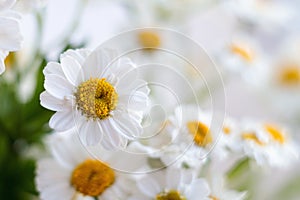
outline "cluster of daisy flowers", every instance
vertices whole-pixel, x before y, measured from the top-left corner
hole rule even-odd
[[[149,100],[150,91],[146,82],[137,78],[138,68],[129,58],[118,57],[117,53],[112,50],[99,48],[93,51],[84,49],[74,50],[69,50],[61,55],[59,63],[51,62],[44,69],[46,91],[41,94],[41,104],[46,108],[56,111],[49,123],[55,132],[46,139],[52,156],[38,160],[36,183],[42,199],[56,200],[63,199],[121,199],[136,200],[140,199],[171,200],[221,200],[243,199],[247,198],[247,191],[240,191],[227,187],[227,173],[233,168],[235,163],[247,158],[262,166],[280,167],[290,165],[297,157],[297,151],[296,146],[286,130],[277,125],[269,123],[244,122],[226,118],[220,130],[214,129],[213,113],[202,110],[196,105],[180,105],[165,120],[156,122],[161,125],[159,130],[143,129],[143,120]]]

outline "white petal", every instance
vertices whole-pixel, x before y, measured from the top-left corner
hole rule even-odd
[[[98,144],[101,140],[103,135],[103,132],[100,125],[99,125],[97,121],[87,120],[87,121],[82,123],[81,127],[79,129],[79,134],[80,138],[84,145],[85,145],[89,146]]]
[[[76,60],[82,67],[86,59],[89,55],[91,52],[90,50],[86,49],[78,49],[74,50],[70,49],[71,50],[68,50],[61,55],[60,58],[61,59],[66,56],[69,56]]]
[[[198,197],[200,197],[204,198],[209,196],[210,192],[209,186],[206,180],[202,179],[195,179],[191,184],[188,190],[186,195],[188,199],[190,199],[195,200],[200,198]]]
[[[9,52],[5,51],[0,50],[0,74],[2,74],[5,70],[5,65],[4,61],[6,57],[8,54],[8,53]]]
[[[53,74],[51,75],[56,75],[60,76],[64,78],[65,77],[64,73],[60,64],[56,62],[49,62],[44,69],[43,72],[44,75],[47,76]]]
[[[40,102],[42,106],[50,110],[57,111],[61,111],[65,108],[64,107],[63,101],[60,100],[56,98],[51,95],[46,91],[45,91],[41,93],[40,98]]]
[[[114,79],[113,80],[109,80],[111,81],[115,84],[120,85],[129,85],[127,84],[133,81],[131,80],[136,80],[137,74],[136,66],[132,63],[130,59],[126,58],[121,58],[117,60],[112,61],[114,62],[106,68],[103,76],[105,77],[109,77],[109,75],[113,74]],[[110,60],[110,63],[113,59],[117,58],[117,55],[112,53]]]
[[[106,142],[112,143],[111,144],[112,146],[116,148],[123,148],[127,143],[127,141],[125,139],[126,144],[124,144],[124,141],[121,135],[116,131],[116,127],[114,127],[111,119],[110,118],[101,122],[101,126],[106,137],[105,136]]]
[[[51,118],[49,122],[49,126],[54,129],[58,131],[63,131],[68,130],[75,126],[74,117],[72,114],[72,111],[58,111],[60,112],[56,112]]]
[[[73,93],[74,87],[65,79],[57,75],[47,75],[45,79],[44,87],[48,93],[55,97],[59,99],[65,99],[65,97],[73,95]]]
[[[142,126],[134,119],[129,115],[125,113],[124,113],[119,112],[114,115],[112,120],[111,121],[113,127],[115,127],[116,131],[129,139],[132,139],[139,136],[142,132]]]
[[[83,65],[83,67],[84,79],[87,80],[91,78],[98,78],[102,77],[102,73],[105,68],[107,64],[105,60],[105,53],[107,53],[103,50],[99,49],[100,50],[93,51],[87,58]]]
[[[137,111],[145,109],[148,105],[149,104],[149,100],[148,96],[144,93],[138,91],[132,94],[126,95],[124,95],[119,97],[120,101],[118,105],[122,107],[127,107],[128,109],[137,110]]]
[[[166,180],[166,185],[168,189],[178,189],[179,185],[181,182],[181,174],[179,169],[170,169],[167,171]]]
[[[76,86],[83,81],[83,75],[81,70],[81,66],[80,65],[76,60],[69,56],[65,56],[61,58],[61,63],[62,69],[66,77],[71,84],[73,84],[73,86]]]
[[[41,194],[41,198],[43,199],[56,200],[60,200],[71,199],[73,195],[74,190],[72,189],[71,188],[69,183],[58,183],[58,184],[50,186],[50,187],[44,189]]]
[[[20,49],[21,45],[22,38],[20,33],[19,22],[16,20],[11,18],[1,17],[0,15],[0,36],[1,34],[0,41],[0,49],[10,51],[15,51]]]
[[[142,179],[138,181],[138,188],[146,195],[152,199],[153,198],[159,193],[162,192],[160,188],[158,183],[152,178],[148,176],[149,177],[142,178]]]

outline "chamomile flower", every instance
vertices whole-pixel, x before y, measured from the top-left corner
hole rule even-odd
[[[130,185],[134,183],[133,180],[126,175],[119,173],[112,168],[109,163],[96,160],[90,156],[81,144],[74,130],[68,132],[63,135],[59,134],[52,134],[49,140],[50,149],[53,156],[52,158],[44,158],[38,161],[37,170],[36,182],[38,190],[39,190],[41,199],[48,200],[65,200],[94,199],[94,197],[98,197],[102,199],[126,199],[126,195],[128,195]],[[113,157],[118,155],[115,154],[110,157],[115,160]],[[121,157],[118,158],[120,161]]]
[[[260,83],[260,87],[257,88],[271,103],[273,107],[280,111],[281,115],[291,121],[294,121],[300,114],[299,104],[300,96],[299,92],[300,86],[300,66],[299,51],[300,39],[292,37],[282,45],[280,50],[275,54],[274,58],[269,64],[266,73],[263,74],[263,78]]]
[[[70,50],[60,56],[60,63],[51,62],[44,68],[45,82],[44,86],[46,90],[40,95],[41,105],[56,112],[49,121],[49,126],[58,131],[62,131],[71,129],[77,127],[79,135],[84,144],[89,145],[94,145],[100,142],[108,149],[112,149],[118,147],[126,147],[127,140],[139,135],[142,131],[141,122],[143,113],[142,111],[147,105],[149,91],[145,81],[136,79],[136,66],[127,58],[118,59],[116,62],[111,62],[116,58],[115,51],[104,49],[98,49],[92,52],[88,50]]]
[[[129,198],[129,200],[138,200],[142,199],[147,200],[168,200],[172,199],[181,200],[210,200],[209,195],[210,191],[206,180],[202,179],[194,178],[193,174],[184,173],[184,171],[172,168],[167,168],[167,169],[160,171],[155,174],[147,174],[142,178],[138,181],[137,186],[139,190],[134,195]]]
[[[296,160],[298,156],[298,149],[296,145],[292,140],[286,129],[283,128],[275,124],[269,123],[260,123],[248,122],[243,125],[241,129],[240,138],[237,142],[243,150],[246,155],[252,158],[260,165],[267,164],[271,166],[277,167],[287,166]]]
[[[165,132],[171,136],[171,141],[161,148],[160,147],[160,151],[153,154],[160,158],[164,164],[168,166],[170,164],[176,161],[176,165],[191,168],[195,168],[199,169],[206,160],[208,154],[212,151],[215,156],[221,155],[223,150],[224,145],[215,145],[219,137],[218,133],[215,133],[210,130],[211,122],[211,115],[202,111],[196,106],[184,106],[182,107],[177,107],[175,110],[175,114],[171,116],[165,131]]]
[[[0,2],[0,33],[1,37],[0,42],[0,74],[2,74],[5,70],[5,65],[4,61],[7,56],[9,52],[19,50],[21,45],[22,37],[20,32],[20,28],[19,24],[20,18],[19,14],[15,12],[11,9],[14,4],[15,4],[15,0],[5,0]]]
[[[218,54],[217,56],[219,63],[219,65],[223,67],[223,71],[227,74],[237,74],[243,77],[247,82],[254,83],[253,79],[260,80],[265,73],[267,64],[266,63],[265,56],[262,52],[259,45],[253,39],[248,36],[244,35],[240,35],[233,38],[231,42],[226,45]]]

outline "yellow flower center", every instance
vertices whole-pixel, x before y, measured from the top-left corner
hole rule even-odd
[[[224,134],[229,135],[231,132],[231,128],[228,126],[224,126],[223,129]]]
[[[194,142],[199,146],[204,147],[212,142],[212,137],[208,127],[204,124],[200,122],[196,121],[192,121],[187,123],[187,128],[190,134],[192,134],[194,137]]]
[[[241,45],[233,44],[230,47],[230,48],[233,53],[237,55],[243,59],[248,62],[252,62],[254,59],[254,54],[252,50]]]
[[[267,123],[264,127],[267,132],[269,133],[273,140],[274,140],[280,143],[281,144],[283,144],[285,142],[285,138],[284,136],[278,128],[272,125],[268,124]]]
[[[16,52],[10,52],[6,58],[5,58],[4,62],[7,69],[13,68],[13,67],[16,63]]]
[[[161,45],[161,41],[159,35],[157,33],[149,31],[144,31],[139,33],[138,38],[139,41],[142,46],[143,47],[147,50],[153,50],[157,48]]]
[[[279,74],[279,82],[283,85],[296,85],[300,84],[300,67],[299,67],[295,65],[291,65],[289,66],[283,67]]]
[[[209,195],[211,196],[208,197],[212,200],[218,200],[220,199],[214,196]]]
[[[107,165],[97,160],[86,160],[75,168],[72,174],[71,179],[71,184],[75,189],[77,191],[85,195],[92,196],[97,196],[101,194],[109,187],[114,183],[115,179],[115,175],[113,170]]]
[[[158,194],[157,193],[156,200],[188,200],[183,196],[176,190],[171,190],[168,192],[162,192]]]
[[[82,112],[86,117],[95,119],[98,118],[102,120],[110,116],[110,112],[115,109],[118,100],[118,96],[114,88],[111,84],[107,82],[105,78],[100,79],[98,78],[92,78],[84,82],[79,85],[75,94],[77,106]]]
[[[261,146],[265,145],[265,143],[261,141],[260,140],[254,132],[249,132],[251,133],[244,133],[242,134],[242,138],[246,140],[252,141]]]

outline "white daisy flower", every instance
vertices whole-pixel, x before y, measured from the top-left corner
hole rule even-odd
[[[10,51],[15,51],[19,50],[21,45],[22,37],[20,33],[20,28],[19,24],[20,18],[19,14],[11,10],[12,6],[15,4],[15,0],[5,0],[0,2],[0,36],[1,34],[0,41],[0,74],[2,74],[5,70],[5,65],[4,61],[6,57]]]
[[[277,125],[269,123],[259,123],[247,122],[242,126],[239,141],[238,139],[237,144],[240,144],[240,148],[244,151],[246,155],[252,158],[260,165],[268,164],[268,165],[276,167],[282,167],[287,166],[293,162],[298,159],[298,148],[292,140],[288,134],[288,131],[281,127]]]
[[[234,37],[231,42],[226,45],[221,51],[217,53],[217,58],[220,66],[224,68],[225,75],[229,74],[235,75],[237,74],[243,77],[247,81],[252,84],[254,84],[258,81],[263,78],[263,74],[265,74],[266,68],[266,56],[261,49],[257,42],[247,35],[242,34]]]
[[[168,134],[172,140],[166,140],[168,142],[158,150],[153,152],[150,156],[156,157],[160,158],[163,163],[167,166],[174,163],[180,167],[195,168],[199,169],[206,160],[209,153],[212,152],[212,156],[216,156],[219,157],[222,153],[222,151],[226,151],[224,145],[215,145],[219,137],[219,133],[215,133],[210,130],[211,126],[211,115],[202,111],[196,106],[180,106],[175,109],[175,114],[171,117],[163,131],[163,135]]]
[[[105,49],[98,49],[92,52],[83,50],[70,50],[60,56],[60,63],[52,62],[48,63],[44,70],[45,80],[44,86],[46,90],[41,95],[41,105],[56,112],[51,118],[49,123],[50,127],[58,131],[62,131],[70,129],[76,126],[80,137],[84,144],[89,145],[94,145],[101,141],[105,148],[110,149],[117,147],[125,147],[128,139],[131,139],[139,135],[142,131],[141,121],[143,113],[142,110],[147,106],[149,90],[145,81],[136,79],[137,71],[136,66],[127,58],[121,58],[114,61],[116,55],[114,51]]]
[[[147,174],[142,178],[138,181],[137,186],[139,190],[133,195],[128,200],[154,200],[152,199],[159,200],[168,200],[172,199],[181,200],[210,200],[209,195],[210,191],[206,180],[202,179],[194,178],[191,173],[185,173],[184,171],[172,168],[167,168],[167,169],[160,171],[155,174]]]
[[[293,122],[297,119],[300,114],[299,103],[300,99],[300,95],[299,91],[300,87],[300,62],[299,55],[300,47],[299,49],[300,41],[299,37],[292,37],[285,41],[281,46],[280,50],[273,55],[274,59],[271,59],[267,69],[266,73],[262,74],[263,77],[259,83],[257,88],[263,96],[268,99],[271,104],[275,109],[280,111],[280,115],[287,119],[291,122]]]
[[[93,199],[97,197],[104,200],[119,199],[125,199],[134,183],[133,179],[125,174],[119,173],[110,167],[109,161],[115,159],[122,160],[122,156],[114,157],[119,155],[111,154],[108,163],[93,159],[82,146],[74,130],[63,134],[55,134],[51,135],[49,143],[53,158],[45,158],[38,161],[36,181],[38,192],[39,190],[41,199],[48,200],[66,200]],[[106,156],[109,157],[108,153],[106,151]],[[126,159],[121,162],[126,162]]]

